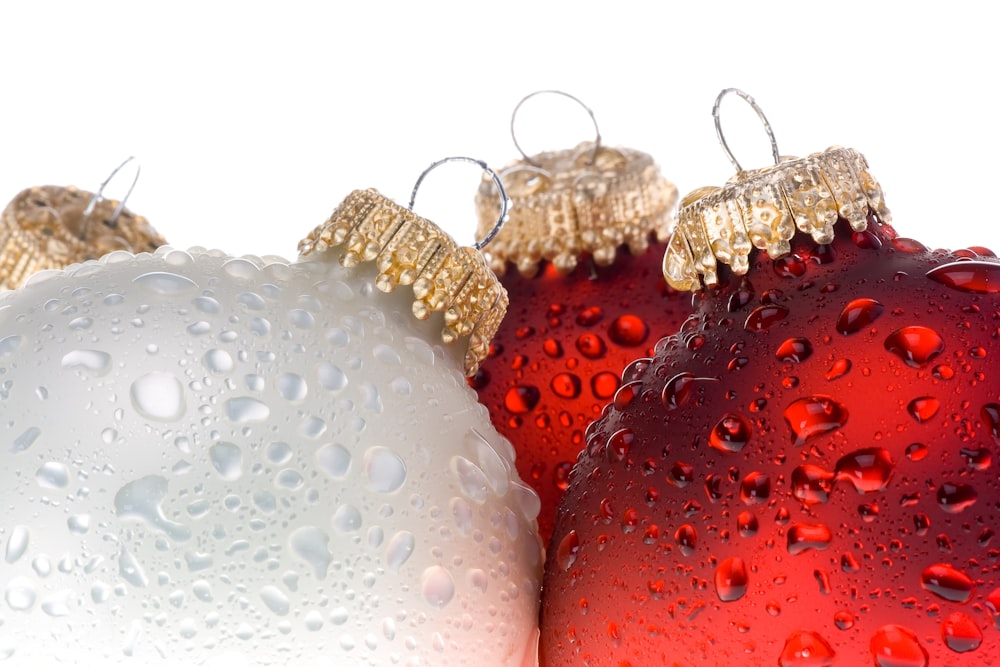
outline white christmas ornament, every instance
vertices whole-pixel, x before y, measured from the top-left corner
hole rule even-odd
[[[453,266],[482,259],[439,238],[422,220],[372,191],[354,193],[304,244],[301,261],[229,257],[217,251],[160,249],[153,254],[112,253],[101,260],[39,275],[23,288],[0,296],[0,487],[5,516],[0,528],[0,659],[15,664],[190,665],[534,665],[541,555],[535,525],[538,497],[516,477],[513,448],[496,431],[463,376],[463,366],[474,367],[505,299],[476,269],[470,274]],[[466,302],[446,299],[442,289],[458,292],[477,279],[485,285]],[[442,270],[465,282],[450,286]]]

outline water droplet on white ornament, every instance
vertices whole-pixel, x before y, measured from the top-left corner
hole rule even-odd
[[[312,567],[317,580],[321,581],[325,578],[332,559],[328,546],[330,538],[325,532],[313,526],[307,526],[296,529],[289,537],[289,543],[294,553]]]
[[[32,569],[38,576],[44,578],[50,575],[52,571],[52,564],[50,559],[44,555],[39,555],[32,560]]]
[[[315,319],[311,313],[302,309],[294,309],[289,312],[289,320],[296,328],[303,329],[309,329],[314,325]]]
[[[237,302],[244,306],[249,310],[258,311],[266,309],[266,304],[263,298],[258,294],[251,292],[244,292],[237,297]]]
[[[308,390],[306,382],[300,375],[293,373],[285,373],[279,376],[277,383],[277,388],[279,393],[285,400],[292,401],[301,401],[306,397]]]
[[[326,362],[322,362],[317,369],[317,378],[321,386],[328,391],[338,392],[344,389],[348,383],[348,379],[346,375],[340,368],[333,364]]]
[[[176,297],[185,295],[197,290],[199,286],[188,277],[174,273],[164,272],[149,272],[134,279],[133,283],[151,293],[166,296],[172,296]]]
[[[203,360],[205,366],[212,374],[224,374],[233,370],[234,366],[234,361],[231,355],[227,351],[219,349],[212,349],[205,353]]]
[[[265,421],[270,415],[270,409],[266,404],[259,400],[251,397],[238,397],[227,400],[225,404],[225,408],[226,414],[229,420],[236,423],[243,423]]]
[[[218,314],[221,310],[220,303],[214,298],[206,296],[201,296],[194,299],[193,302],[198,311],[208,314]]]
[[[401,358],[393,347],[383,344],[378,344],[374,347],[373,354],[376,359],[384,364],[396,366],[401,364]]]
[[[70,532],[78,535],[82,535],[88,532],[91,524],[91,516],[88,514],[77,514],[70,516],[67,520],[67,526]]]
[[[361,527],[362,521],[362,516],[358,509],[352,505],[348,504],[343,504],[335,512],[332,518],[332,522],[334,527],[337,531],[346,533],[356,531]]]
[[[220,442],[213,445],[209,448],[209,457],[213,467],[222,478],[228,480],[234,480],[239,478],[242,474],[242,450],[235,444],[228,442]]]
[[[159,475],[150,475],[124,485],[115,495],[114,503],[116,515],[123,518],[139,519],[162,531],[174,540],[187,540],[190,536],[190,530],[181,524],[173,522],[166,517],[160,504],[168,492],[168,481]]]
[[[143,588],[148,585],[149,580],[144,570],[133,554],[123,545],[119,555],[119,574],[125,581],[138,588]]]
[[[397,572],[402,566],[411,556],[415,548],[415,537],[410,531],[398,531],[390,540],[386,550],[386,563],[389,569]]]
[[[141,377],[133,382],[130,389],[130,395],[133,406],[143,417],[157,421],[168,422],[178,420],[184,413],[186,408],[182,384],[173,374],[157,371],[153,371]]]
[[[196,572],[212,568],[214,564],[214,560],[211,554],[205,552],[187,551],[184,554],[184,560],[189,572]]]
[[[283,464],[287,462],[292,458],[293,452],[292,448],[286,443],[282,442],[274,442],[269,445],[266,451],[266,456],[268,461],[274,464]]]
[[[504,461],[491,444],[477,429],[472,429],[466,434],[465,441],[475,449],[480,466],[491,489],[499,496],[505,496],[509,489],[510,472]]]
[[[70,321],[69,325],[68,325],[71,330],[84,330],[89,329],[92,325],[94,321],[90,318],[81,316]]]
[[[300,488],[304,485],[304,480],[302,476],[298,471],[291,469],[285,469],[280,471],[275,478],[275,485],[282,488],[290,490],[296,490]]]
[[[26,611],[32,608],[36,599],[36,594],[33,581],[26,577],[14,577],[8,584],[5,593],[5,599],[9,607],[15,611]]]
[[[362,395],[362,406],[368,411],[374,414],[381,414],[383,411],[383,406],[381,398],[377,389],[374,385],[367,383],[360,386],[360,391]]]
[[[317,450],[315,455],[317,463],[324,472],[334,479],[343,479],[349,473],[351,462],[351,454],[346,448],[339,444],[334,443],[326,445]]]
[[[271,328],[271,323],[265,318],[259,317],[255,317],[250,319],[249,326],[251,332],[256,335],[262,337],[266,337],[270,334]]]
[[[48,595],[41,600],[40,606],[44,613],[51,617],[62,617],[70,614],[69,601],[73,592],[69,589],[63,589]]]
[[[440,566],[432,566],[424,570],[421,576],[421,589],[424,600],[433,607],[441,608],[448,604],[455,595],[455,584],[451,574],[448,570]]]
[[[40,467],[36,473],[35,477],[38,485],[44,488],[57,489],[64,488],[68,485],[70,473],[69,469],[66,465],[56,462],[47,462]]]
[[[99,377],[107,374],[111,369],[111,355],[105,352],[96,350],[73,350],[62,357],[62,366],[69,370],[80,370],[90,375]]]
[[[199,336],[207,334],[211,331],[211,324],[206,321],[202,320],[194,322],[187,327],[186,332],[192,336]]]
[[[5,561],[12,564],[21,558],[27,549],[30,537],[30,532],[28,526],[16,525],[12,530],[5,549]]]
[[[260,592],[260,597],[268,608],[275,614],[282,616],[287,615],[290,609],[290,602],[287,596],[279,589],[275,586],[269,585],[263,587]]]
[[[451,460],[450,466],[453,473],[458,479],[462,492],[470,499],[477,503],[481,504],[485,502],[488,496],[488,486],[486,478],[481,469],[463,456],[454,456]]]
[[[30,448],[41,434],[41,430],[37,427],[32,426],[28,428],[15,438],[10,449],[10,451],[14,453],[21,452]]]
[[[100,604],[107,601],[112,596],[112,588],[107,584],[103,582],[96,582],[91,586],[90,593],[91,600],[96,604]]]
[[[205,579],[201,579],[194,582],[192,586],[192,592],[197,599],[204,602],[211,602],[213,598],[210,584]]]
[[[20,346],[22,342],[22,337],[19,335],[7,335],[7,336],[0,338],[0,358],[8,357],[14,354]]]
[[[391,493],[399,489],[406,480],[406,467],[404,461],[392,450],[386,447],[371,447],[366,451],[364,459],[365,468],[368,479],[368,488],[374,491],[382,493]]]

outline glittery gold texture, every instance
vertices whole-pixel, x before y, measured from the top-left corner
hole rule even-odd
[[[678,194],[676,186],[662,176],[650,155],[633,149],[600,147],[595,151],[595,144],[587,141],[573,149],[539,154],[509,165],[499,173],[512,203],[509,219],[487,250],[492,270],[502,275],[507,261],[514,263],[523,275],[535,275],[542,260],[550,261],[562,272],[572,271],[581,255],[590,254],[599,266],[613,264],[619,245],[626,244],[634,255],[647,251],[650,233],[655,233],[658,241],[666,241],[672,229]],[[494,226],[497,215],[496,195],[491,181],[484,180],[475,197],[481,237]]]
[[[790,253],[790,241],[797,231],[810,235],[817,243],[830,243],[833,238],[833,226],[839,218],[845,218],[856,232],[866,229],[869,210],[887,224],[891,219],[880,186],[868,171],[868,164],[863,155],[852,149],[835,147],[803,158],[785,158],[777,165],[757,170],[739,172],[722,188],[702,188],[687,195],[682,203],[676,228],[663,259],[663,275],[671,286],[680,290],[693,290],[718,283],[717,262],[728,265],[739,276],[749,270],[749,256],[753,247],[763,250],[773,259]]]
[[[127,250],[134,253],[154,250],[167,242],[143,217],[123,208],[117,218],[112,219],[119,202],[108,199],[100,200],[85,221],[83,214],[95,194],[73,187],[40,186],[23,190],[11,201],[0,216],[0,289],[16,289],[33,273],[47,269],[60,269],[75,263],[97,258],[116,250]]]
[[[298,246],[302,256],[337,248],[341,250],[339,261],[346,268],[373,261],[377,269],[376,285],[382,292],[392,292],[396,287],[411,285],[414,293],[413,313],[419,320],[427,319],[435,312],[443,312],[442,340],[449,345],[467,337],[468,345],[464,359],[466,374],[473,375],[488,352],[490,343],[507,311],[508,294],[487,266],[484,256],[474,248],[458,246],[452,238],[433,223],[396,204],[373,189],[354,191],[340,204],[327,221],[314,229]]]

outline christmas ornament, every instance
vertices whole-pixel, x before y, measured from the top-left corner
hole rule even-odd
[[[653,358],[633,362],[605,415],[588,430],[585,452],[570,477],[547,558],[542,619],[542,663],[550,667],[566,665],[721,665],[803,667],[858,665],[902,667],[991,665],[1000,657],[1000,555],[996,540],[1000,486],[992,461],[1000,440],[1000,386],[998,382],[1000,264],[988,250],[934,251],[893,232],[879,187],[859,152],[835,148],[803,159],[783,159],[773,167],[739,173],[723,188],[699,190],[685,199],[664,265],[671,284],[696,290],[695,313],[678,334],[657,341]]]
[[[535,528],[538,498],[514,473],[512,447],[496,432],[465,382],[464,370],[474,371],[505,309],[506,297],[477,250],[459,247],[437,227],[371,190],[354,192],[301,245],[301,260],[228,256],[220,251],[161,249],[150,255],[121,252],[31,280],[25,288],[0,296],[0,396],[4,521],[0,655],[26,665],[31,658],[80,664],[269,665],[534,665],[541,552]]]
[[[651,156],[633,149],[603,147],[600,136],[573,149],[527,156],[517,143],[512,116],[512,137],[523,158],[501,171],[513,203],[511,217],[489,249],[491,267],[499,274],[513,305],[491,346],[491,354],[471,383],[491,413],[495,427],[515,444],[518,472],[539,494],[543,503],[538,523],[544,540],[550,534],[557,504],[567,483],[569,471],[583,444],[583,432],[618,388],[621,369],[635,357],[645,354],[659,337],[676,330],[690,311],[690,297],[667,287],[660,276],[660,264],[673,221],[677,195],[675,186],[662,177]],[[489,229],[496,211],[491,183],[485,181],[476,198],[481,230]]]
[[[167,242],[149,224],[147,220],[124,207],[135,185],[135,179],[121,202],[103,198],[104,189],[126,164],[132,161],[131,157],[114,170],[95,193],[85,192],[74,187],[40,186],[24,190],[17,195],[0,215],[0,290],[18,288],[31,275],[39,270],[62,268],[74,263],[97,258],[116,250],[128,250],[134,252],[151,251]]]

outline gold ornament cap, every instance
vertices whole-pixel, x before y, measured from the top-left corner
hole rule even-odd
[[[0,216],[0,289],[15,289],[21,286],[30,275],[42,270],[63,268],[72,264],[97,258],[116,250],[125,250],[135,253],[154,250],[167,242],[143,217],[135,214],[117,201],[73,187],[39,186],[21,191],[7,206]]]
[[[542,90],[529,94],[516,105],[511,117],[511,136],[523,159],[512,163],[499,172],[512,202],[511,216],[489,249],[490,267],[502,276],[509,261],[515,264],[520,273],[529,277],[536,274],[542,261],[549,261],[562,273],[574,270],[581,255],[589,254],[600,267],[613,264],[619,246],[625,244],[634,255],[647,251],[651,232],[661,242],[666,241],[672,229],[678,194],[676,186],[662,176],[652,157],[640,150],[604,147],[593,111],[577,98],[560,90]],[[527,155],[518,143],[514,127],[517,111],[529,99],[545,92],[572,99],[588,113],[595,129],[595,140],[583,143],[572,149]],[[488,180],[484,179],[475,197],[480,234],[489,229],[496,216],[495,197]]]
[[[866,230],[870,213],[887,224],[892,220],[881,187],[868,170],[868,164],[861,152],[836,146],[804,158],[780,157],[769,123],[752,97],[736,89],[726,89],[718,96],[713,113],[720,142],[738,172],[722,187],[704,187],[689,193],[682,201],[677,224],[663,259],[663,273],[667,283],[677,290],[694,290],[718,284],[718,262],[728,265],[735,275],[745,275],[749,269],[749,257],[753,247],[764,251],[774,260],[791,252],[790,241],[797,231],[810,235],[816,243],[825,244],[834,241],[834,223],[843,217],[856,232]],[[731,91],[743,97],[757,112],[770,138],[776,165],[746,172],[733,157],[722,135],[718,113],[720,100]]]
[[[413,314],[417,319],[426,320],[435,312],[443,312],[444,324],[441,335],[445,344],[453,344],[463,337],[469,339],[464,361],[466,375],[474,375],[489,350],[489,346],[507,310],[508,298],[506,291],[488,267],[482,253],[476,248],[459,246],[453,238],[432,222],[395,203],[373,189],[354,191],[339,205],[327,221],[315,228],[299,245],[300,255],[304,256],[337,248],[343,250],[338,259],[342,266],[352,267],[365,262],[374,262],[378,273],[374,285],[386,294],[399,286],[413,286]]]

